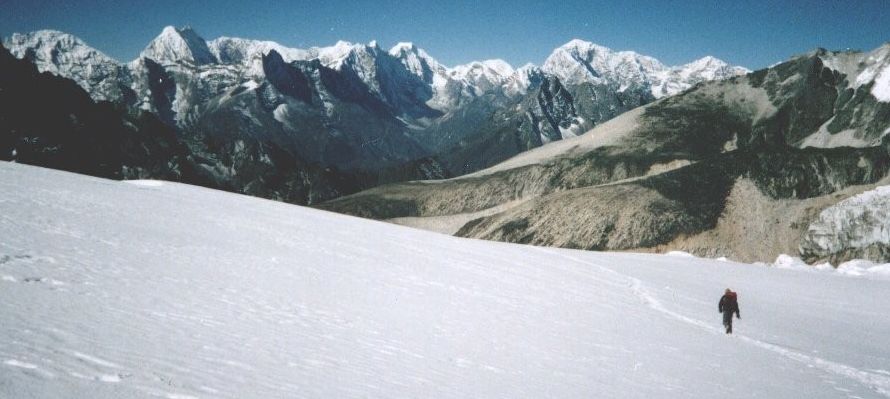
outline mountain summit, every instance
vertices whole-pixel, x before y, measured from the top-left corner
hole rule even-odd
[[[189,27],[179,29],[171,26],[167,26],[162,31],[159,36],[152,40],[139,56],[141,57],[148,58],[160,63],[166,63],[187,62],[196,65],[202,65],[214,63],[218,61],[209,48],[206,41],[197,34],[194,30]]]
[[[702,81],[722,79],[747,74],[750,70],[740,67],[733,67],[719,59],[709,56],[681,66],[670,67],[666,66],[654,58],[631,51],[615,51],[606,47],[578,39],[574,39],[554,50],[544,63],[542,70],[558,77],[566,84],[581,84],[587,82],[616,85],[622,91],[633,86],[650,88],[653,96],[659,98],[676,94]]]

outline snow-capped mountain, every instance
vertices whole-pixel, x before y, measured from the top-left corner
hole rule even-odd
[[[614,51],[609,48],[581,40],[575,39],[558,48],[547,58],[542,67],[544,72],[557,76],[566,84],[573,85],[587,83],[616,85],[620,92],[632,87],[649,88],[655,99],[676,94],[700,82],[710,80],[719,80],[734,76],[743,75],[751,71],[741,67],[733,67],[720,60],[709,56],[685,65],[673,67],[666,66],[654,58],[631,51]]]
[[[106,102],[96,103],[88,93],[72,81],[49,73],[39,73],[33,63],[15,57],[4,48],[0,48],[0,129],[0,160],[50,167],[83,174],[117,179],[150,178],[179,181],[292,202],[310,203],[355,191],[362,184],[348,173],[319,167],[294,154],[290,154],[278,143],[242,137],[235,140],[226,140],[220,131],[210,143],[188,132],[178,132],[160,120],[165,115],[134,109],[123,109]],[[156,73],[160,67],[150,60],[145,63]],[[165,83],[161,82],[151,89],[163,90]],[[156,80],[158,76],[150,76],[147,80]]]
[[[410,72],[431,88],[433,95],[426,103],[432,108],[442,112],[447,112],[458,108],[466,98],[471,98],[474,94],[473,88],[468,86],[468,82],[455,79],[452,75],[452,71],[441,64],[424,50],[409,42],[401,42],[390,48],[389,54],[394,57]]]
[[[217,59],[210,50],[206,41],[198,35],[195,31],[188,27],[180,29],[169,26],[163,29],[159,36],[152,40],[145,49],[141,52],[140,57],[150,59],[162,64],[183,62],[198,66],[207,64],[218,63]]]
[[[652,94],[657,98],[673,95],[686,90],[698,83],[708,81],[722,80],[736,76],[744,75],[752,71],[742,67],[732,66],[721,60],[710,56],[708,56],[681,66],[671,67],[655,72],[651,77]]]
[[[578,39],[574,39],[554,50],[544,63],[542,69],[546,72],[557,76],[566,84],[572,85],[586,83],[613,83],[625,88],[631,85],[644,85],[648,80],[648,76],[667,67],[653,58],[641,55],[631,51],[616,52],[606,47]]]
[[[410,42],[400,42],[394,46],[389,50],[389,54],[397,59],[412,73],[419,77],[426,83],[436,87],[444,86],[449,76],[449,72],[447,68],[442,65],[425,51],[414,44]]]
[[[175,28],[168,25],[139,55],[162,65],[184,64],[193,67],[221,64],[245,66],[249,76],[257,76],[260,57],[273,49],[287,62],[317,59],[326,67],[340,71],[346,64],[377,96],[386,96],[377,79],[377,64],[386,64],[385,55],[396,58],[410,74],[418,77],[434,93],[425,101],[431,108],[448,113],[473,98],[495,90],[514,96],[526,93],[537,80],[528,80],[529,71],[538,71],[558,77],[564,85],[593,84],[614,84],[619,92],[633,86],[649,87],[656,98],[677,93],[700,81],[724,78],[746,72],[744,68],[732,67],[710,56],[680,67],[666,67],[653,58],[628,51],[617,52],[602,46],[576,39],[554,50],[540,69],[527,66],[523,72],[515,69],[503,60],[490,60],[459,65],[448,69],[422,49],[411,43],[399,43],[387,52],[381,51],[375,42],[365,45],[340,41],[333,46],[304,49],[290,48],[275,42],[223,37],[207,42],[191,28]],[[107,87],[109,77],[121,81],[128,80],[118,72],[122,65],[74,37],[60,32],[40,31],[29,34],[16,34],[5,41],[5,45],[20,59],[29,51],[36,55],[33,59],[41,69],[74,79],[101,100],[114,100],[122,95]],[[139,59],[129,64],[138,68]],[[124,81],[124,86],[133,85]]]
[[[512,67],[505,61],[498,59],[478,61],[456,66],[449,71],[451,78],[460,81],[464,82],[478,93],[484,93],[500,87],[513,75],[514,71]]]
[[[529,149],[578,134],[625,111],[655,100],[651,92],[654,80],[634,69],[660,70],[664,67],[654,59],[621,51],[615,60],[607,61],[609,49],[575,40],[557,50],[542,68],[531,65],[518,69],[499,59],[446,67],[413,43],[400,43],[386,51],[375,42],[365,44],[340,41],[332,46],[295,49],[275,42],[223,37],[207,42],[191,28],[166,27],[148,44],[136,60],[121,64],[73,37],[59,32],[43,31],[9,37],[4,43],[16,57],[29,59],[41,70],[74,80],[96,100],[107,100],[136,110],[154,113],[165,123],[180,132],[222,180],[230,181],[247,170],[220,166],[220,159],[233,156],[238,140],[272,141],[296,158],[332,168],[354,170],[388,179],[440,177],[477,170]],[[671,81],[679,88],[687,78],[708,78],[706,73],[678,73]],[[576,61],[586,58],[588,70]]]
[[[128,81],[129,77],[125,68],[117,61],[88,45],[73,35],[53,30],[43,30],[24,34],[17,33],[3,40],[3,45],[17,58],[30,60],[43,72],[49,72],[73,80],[89,92],[94,99],[114,101],[127,96]]]

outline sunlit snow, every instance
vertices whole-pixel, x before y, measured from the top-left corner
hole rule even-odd
[[[817,273],[681,256],[600,253],[552,249],[463,239],[254,198],[173,183],[122,183],[10,163],[0,164],[0,398],[276,398],[411,397],[794,398],[885,397],[890,395],[890,317],[890,281]],[[726,286],[738,291],[742,318],[736,322],[734,337],[723,334],[716,303]]]

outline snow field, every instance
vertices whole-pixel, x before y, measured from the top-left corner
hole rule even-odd
[[[0,163],[0,352],[0,397],[185,398],[315,397],[666,397],[877,398],[890,396],[890,321],[885,313],[890,301],[890,283],[884,280],[763,267],[691,257],[570,251],[463,239],[212,190],[165,182],[127,184],[16,164]],[[722,334],[716,301],[727,286],[739,292],[742,317],[732,337]]]

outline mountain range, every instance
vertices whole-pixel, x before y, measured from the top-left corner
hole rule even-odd
[[[541,66],[527,65],[516,69],[501,60],[487,60],[447,68],[413,43],[400,43],[386,51],[375,42],[295,49],[272,42],[222,37],[208,42],[191,30],[168,27],[133,62],[119,63],[72,36],[52,30],[15,35],[4,40],[3,94],[5,137],[0,158],[117,178],[166,178],[470,237],[540,245],[601,250],[684,251],[706,256],[724,256],[745,261],[768,261],[780,254],[795,254],[809,261],[840,262],[851,258],[890,259],[890,216],[882,209],[889,195],[880,186],[890,181],[890,43],[869,52],[815,50],[753,73],[709,57],[672,68],[652,58],[575,39],[554,50]],[[66,101],[43,101],[61,95]]]
[[[502,60],[488,60],[447,68],[413,43],[400,43],[385,51],[377,43],[355,44],[341,41],[332,46],[295,49],[273,42],[224,37],[207,41],[190,28],[167,27],[147,45],[138,58],[126,64],[110,58],[72,35],[48,30],[10,36],[3,44],[15,57],[33,62],[39,70],[73,80],[96,101],[108,101],[132,114],[148,111],[173,130],[189,150],[202,182],[237,191],[300,203],[314,203],[387,182],[457,176],[487,167],[526,150],[583,133],[594,126],[638,106],[677,93],[703,81],[740,75],[748,71],[709,57],[678,67],[667,67],[655,59],[628,51],[619,52],[576,39],[554,50],[541,67],[530,65],[515,69]],[[334,187],[324,181],[306,179],[307,168],[325,171],[345,183]],[[294,196],[287,187],[314,187],[304,194]],[[269,167],[257,168],[253,159]],[[280,182],[269,190],[269,181]]]
[[[887,191],[878,187],[890,183],[890,95],[890,43],[869,52],[816,50],[751,74],[700,84],[686,91],[626,112],[582,135],[528,151],[495,166],[454,179],[386,185],[322,204],[322,208],[470,237],[529,244],[598,250],[687,251],[698,255],[767,262],[782,254],[793,254],[812,262],[840,262],[855,258],[890,260],[890,215],[883,206],[888,200]]]

